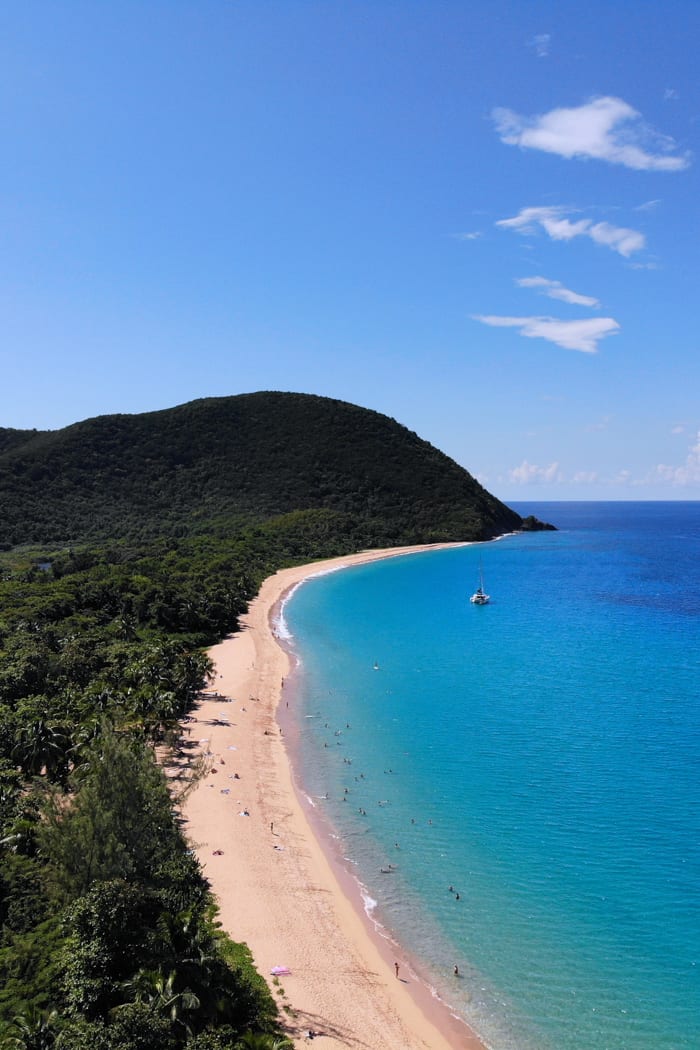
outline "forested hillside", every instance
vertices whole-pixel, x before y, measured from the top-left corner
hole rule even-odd
[[[159,412],[97,417],[54,432],[0,431],[0,544],[37,543],[73,543],[87,539],[221,533],[293,511],[325,510],[336,515],[337,528],[356,546],[486,538],[520,527],[520,517],[491,495],[462,467],[413,433],[384,415],[339,401],[304,394],[260,393],[202,400]]]

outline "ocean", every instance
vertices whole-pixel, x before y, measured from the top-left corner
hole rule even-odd
[[[389,559],[316,577],[298,588],[283,609],[284,624],[299,663],[289,688],[299,732],[298,775],[308,798],[332,827],[336,845],[358,880],[370,916],[415,959],[418,971],[455,1012],[466,1019],[495,1050],[698,1050],[700,1042],[700,502],[636,503],[515,503],[515,510],[553,522],[559,531],[509,536],[493,542]],[[489,606],[470,605],[482,563]]]

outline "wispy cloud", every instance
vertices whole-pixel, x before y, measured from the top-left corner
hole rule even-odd
[[[652,479],[667,482],[674,486],[683,487],[700,485],[700,430],[695,437],[695,442],[691,447],[685,460],[682,464],[675,466],[663,464],[658,464],[654,469]]]
[[[637,262],[629,264],[629,267],[634,270],[645,270],[649,271],[660,270],[660,265],[656,262],[652,261],[648,261],[643,263]]]
[[[639,211],[651,211],[655,209],[658,205],[662,203],[661,199],[653,199],[636,206],[634,210]]]
[[[600,420],[588,424],[585,429],[589,432],[599,432],[608,430],[612,417],[610,416],[605,416]]]
[[[515,283],[520,287],[532,288],[553,299],[576,305],[592,307],[600,307],[599,299],[577,293],[565,287],[561,282],[540,276],[515,279]]]
[[[552,36],[548,33],[537,34],[527,42],[527,46],[533,49],[538,58],[544,58],[549,56]]]
[[[523,234],[531,234],[542,228],[551,239],[568,241],[580,236],[584,236],[626,257],[644,248],[646,242],[644,236],[641,232],[603,222],[594,223],[590,218],[584,218],[573,221],[566,215],[570,210],[560,206],[525,207],[514,217],[496,221],[497,226],[506,229],[511,229]]]
[[[545,316],[515,317],[491,315],[473,315],[474,320],[493,327],[512,327],[518,329],[520,335],[529,338],[542,338],[563,348],[589,353],[596,353],[598,341],[619,331],[620,325],[612,318],[596,318],[567,321]]]
[[[673,88],[667,87],[664,92],[663,98],[667,101],[670,100],[679,100],[680,96],[679,92]]]
[[[639,112],[619,97],[598,97],[579,107],[559,108],[530,117],[520,115],[507,108],[496,108],[491,113],[502,142],[511,145],[540,150],[567,158],[598,159],[637,170],[678,171],[685,169],[690,163],[689,154],[679,155],[674,140],[651,129],[643,121]]]
[[[510,481],[516,484],[550,483],[562,480],[559,474],[559,462],[554,462],[544,467],[528,463],[526,459],[518,466],[508,470],[508,477]]]
[[[482,237],[482,231],[472,231],[470,232],[464,232],[452,234],[452,237],[458,240],[467,241],[472,241],[478,239]]]

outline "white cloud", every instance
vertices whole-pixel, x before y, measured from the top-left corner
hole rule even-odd
[[[637,231],[625,228],[613,226],[606,222],[600,222],[587,229],[587,235],[595,242],[609,247],[626,257],[644,247],[645,243],[644,235]]]
[[[538,276],[533,277],[516,279],[515,283],[520,287],[533,288],[553,299],[576,305],[592,307],[600,307],[599,299],[577,293],[567,288],[561,282]]]
[[[612,417],[610,416],[604,416],[601,420],[588,424],[585,428],[587,432],[595,432],[606,431],[609,427]]]
[[[561,206],[524,207],[516,216],[507,219],[497,220],[496,225],[504,228],[513,229],[524,234],[533,233],[541,226],[553,240],[569,240],[575,237],[586,233],[591,224],[591,220],[583,219],[572,223],[566,216],[566,209]]]
[[[491,112],[501,139],[506,144],[541,150],[567,158],[597,159],[639,170],[680,171],[690,164],[689,155],[672,155],[677,148],[673,140],[647,127],[636,110],[622,99],[608,96],[593,99],[582,106],[570,108],[556,108],[546,113],[531,117],[521,116],[506,108],[496,108]]]
[[[573,476],[571,481],[575,484],[593,484],[599,481],[599,474],[595,471],[578,471]]]
[[[629,264],[630,268],[634,270],[643,270],[652,271],[660,269],[660,265],[658,263],[651,261],[647,261],[649,262],[641,263],[638,262]]]
[[[579,236],[586,236],[596,243],[606,246],[626,257],[644,248],[646,242],[643,234],[638,231],[622,227],[616,227],[606,222],[593,223],[591,219],[584,218],[572,222],[567,216],[567,209],[561,206],[524,207],[517,216],[496,221],[497,226],[526,234],[531,234],[542,228],[552,240],[570,240]]]
[[[677,424],[672,427],[671,432],[674,435],[681,435],[686,433],[686,428],[684,424]]]
[[[666,88],[663,96],[664,100],[679,100],[680,96],[679,92],[673,88]]]
[[[539,467],[524,460],[519,466],[508,470],[508,477],[510,481],[517,484],[548,483],[561,481],[558,462],[554,462],[545,467]]]
[[[452,235],[455,239],[465,241],[470,241],[478,239],[483,235],[480,231],[473,231],[471,232],[458,233]]]
[[[547,33],[537,34],[528,42],[528,46],[533,48],[538,58],[548,57],[550,50],[551,39],[551,34]]]
[[[696,436],[694,445],[690,448],[687,456],[683,464],[676,466],[658,464],[653,470],[653,480],[660,480],[676,486],[682,487],[700,484],[700,430]]]
[[[637,206],[634,210],[639,211],[652,211],[662,203],[662,199],[652,199],[641,204]]]
[[[517,317],[486,315],[473,315],[473,319],[492,327],[518,327],[520,335],[530,338],[542,338],[566,349],[576,350],[587,353],[596,353],[598,341],[617,332],[621,326],[612,318],[599,318],[565,321],[550,317]]]

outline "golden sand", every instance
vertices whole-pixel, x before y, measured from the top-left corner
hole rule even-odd
[[[209,651],[216,668],[211,686],[183,726],[184,751],[190,763],[202,755],[210,768],[182,804],[185,829],[217,899],[223,928],[236,940],[248,943],[257,967],[270,983],[296,1048],[310,1045],[309,1029],[319,1034],[318,1046],[328,1050],[359,1048],[366,1050],[483,1050],[483,1044],[429,992],[398,948],[374,934],[362,911],[359,894],[339,863],[322,848],[309,823],[305,800],[296,793],[284,738],[275,716],[283,681],[290,669],[288,654],[276,643],[271,623],[272,612],[291,587],[318,572],[435,547],[419,547],[370,552],[284,570],[265,580],[236,634]],[[281,965],[291,973],[275,979],[270,971]]]

